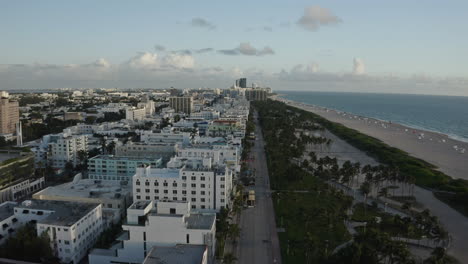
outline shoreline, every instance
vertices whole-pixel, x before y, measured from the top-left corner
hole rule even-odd
[[[450,139],[464,143],[468,143],[468,139],[457,135],[451,134],[447,134],[443,132],[422,127],[415,125],[397,122],[392,122],[392,120],[387,120],[374,117],[365,116],[333,108],[330,108],[318,105],[310,104],[292,100],[285,98],[286,94],[277,94],[270,99],[276,100],[292,102],[296,104],[300,104],[309,106],[315,108],[343,113],[358,117],[376,120],[382,122],[386,122],[392,124],[398,124],[402,126],[416,130],[423,131],[430,133],[439,134],[440,136],[444,136]],[[466,151],[468,152],[468,148]]]
[[[290,100],[285,98],[280,95],[276,95],[271,99],[281,101],[293,106],[319,115],[333,122],[339,123],[343,125],[378,139],[390,146],[395,147],[404,151],[415,157],[430,163],[437,167],[437,169],[455,179],[463,179],[468,180],[468,143],[439,132],[427,130],[389,121],[368,117],[315,105],[308,104]]]

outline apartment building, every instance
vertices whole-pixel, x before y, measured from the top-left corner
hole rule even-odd
[[[19,106],[18,102],[9,99],[9,93],[1,91],[0,96],[0,134],[11,134],[15,133],[16,129],[16,124],[19,123]]]
[[[89,179],[97,180],[128,181],[130,184],[132,181],[132,177],[136,172],[137,167],[144,165],[149,165],[153,167],[157,168],[162,166],[162,158],[149,158],[127,157],[119,157],[111,155],[98,155],[88,160],[88,175]]]
[[[105,226],[107,226],[113,223],[118,223],[125,215],[126,209],[132,202],[132,189],[130,185],[115,181],[105,181],[86,179],[81,179],[81,174],[78,174],[73,181],[59,185],[48,187],[45,189],[35,193],[32,197],[33,199],[44,200],[67,201],[72,202],[81,202],[97,204],[102,204],[103,221]]]
[[[116,145],[115,150],[115,157],[122,157],[155,158],[162,158],[167,161],[170,157],[174,156],[179,146],[175,143],[155,143],[133,142],[129,142],[126,144]]]
[[[43,136],[48,137],[47,142],[48,142],[47,161],[52,167],[56,169],[60,169],[64,168],[67,162],[71,162],[73,166],[77,166],[80,162],[78,154],[81,150],[82,151],[88,152],[88,135],[73,135],[64,131],[63,133],[51,135]]]
[[[159,169],[148,166],[141,168],[137,168],[136,174],[133,177],[133,201],[156,200],[190,201],[192,209],[197,209],[201,211],[217,211],[231,205],[232,179],[233,175],[232,171],[225,166],[212,166],[210,158],[200,159],[189,159],[176,157],[169,161],[166,168]]]
[[[141,120],[145,118],[146,116],[146,108],[140,108],[131,107],[127,108],[126,109],[126,119],[128,120],[132,120],[136,121],[137,120]]]
[[[176,113],[180,113],[191,114],[193,110],[193,98],[191,97],[186,96],[183,96],[179,97],[170,97],[169,100],[169,106],[174,109]]]
[[[195,213],[190,208],[190,202],[174,201],[161,201],[157,202],[151,201],[138,201],[131,205],[127,211],[127,221],[122,226],[124,231],[117,240],[121,242],[115,244],[109,249],[94,249],[89,255],[89,264],[126,263],[142,263],[149,254],[153,247],[173,247],[179,244],[190,245],[205,245],[208,250],[208,257],[213,256],[215,248],[216,239],[215,235],[216,231],[216,214],[212,213]],[[187,257],[190,251],[185,252],[179,252],[179,255]],[[177,263],[188,263],[186,262],[174,262]]]
[[[64,263],[78,263],[87,255],[88,249],[92,247],[103,230],[102,219],[102,206],[98,204],[57,201],[34,200],[27,200],[15,205],[11,202],[5,203],[0,206],[0,221],[10,235],[14,233],[17,228],[27,223],[36,223],[36,228],[38,236],[44,232],[48,233],[54,254]],[[4,242],[6,237],[2,237],[0,242]]]

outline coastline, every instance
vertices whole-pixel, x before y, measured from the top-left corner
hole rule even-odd
[[[271,97],[274,100],[278,100],[301,109],[317,114],[333,122],[339,123],[353,129],[378,139],[391,146],[395,147],[404,151],[415,157],[423,160],[437,166],[440,171],[456,179],[463,179],[468,180],[468,143],[438,132],[430,131],[401,124],[358,115],[328,108],[298,102],[283,98],[281,94]]]

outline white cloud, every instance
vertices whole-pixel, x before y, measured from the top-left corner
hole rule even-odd
[[[305,29],[309,31],[317,31],[321,26],[337,24],[343,22],[340,18],[334,15],[329,9],[318,6],[311,6],[304,9],[304,15],[296,23],[301,26]]]
[[[271,55],[275,54],[274,50],[270,47],[266,46],[262,49],[258,49],[254,47],[250,44],[250,43],[246,42],[244,43],[240,43],[239,46],[233,49],[218,50],[219,53],[226,55],[237,55],[256,56],[260,56]]]
[[[363,60],[359,58],[354,58],[353,61],[353,74],[358,75],[366,74],[365,73],[365,66]]]

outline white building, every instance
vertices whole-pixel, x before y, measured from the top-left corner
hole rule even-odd
[[[161,201],[156,203],[152,201],[140,201],[133,204],[127,211],[127,219],[126,223],[122,225],[124,232],[117,240],[121,241],[109,249],[94,249],[89,255],[89,264],[124,263],[142,263],[153,247],[168,246],[175,246],[179,244],[200,245],[206,245],[208,249],[208,254],[211,258],[215,250],[216,216],[213,212],[204,214],[191,212],[189,202],[173,202]]]
[[[42,189],[45,185],[45,178],[43,177],[35,178],[31,177],[26,179],[20,179],[12,183],[7,186],[1,188],[0,193],[0,203],[7,201],[15,201],[23,198],[33,193]]]
[[[214,165],[223,165],[232,166],[236,167],[236,170],[241,170],[238,167],[240,160],[239,148],[234,146],[230,146],[226,144],[195,144],[188,146],[184,147],[177,150],[177,156],[183,158],[211,158]]]
[[[54,251],[55,255],[64,263],[79,263],[80,260],[87,255],[88,249],[92,247],[103,230],[102,223],[102,208],[100,204],[55,201],[35,200],[27,200],[19,204],[5,203],[0,206],[1,215],[0,219],[4,226],[8,225],[7,229],[9,234],[14,234],[15,230],[22,225],[28,223],[36,223],[36,230],[39,237],[43,232],[47,232],[51,241],[51,247]],[[14,205],[13,212],[10,208]]]
[[[134,201],[157,200],[190,201],[193,209],[198,209],[201,211],[218,211],[222,208],[230,207],[230,199],[232,188],[232,171],[224,166],[212,166],[211,159],[194,159],[174,158],[166,164],[168,168],[160,169],[150,167],[138,168],[133,178],[133,195]]]
[[[147,143],[174,143],[189,144],[190,142],[190,133],[186,132],[182,132],[162,131],[161,133],[157,133],[150,131],[144,130],[142,131],[138,131],[140,135],[141,141]]]
[[[208,264],[208,249],[206,245],[197,245],[183,244],[179,244],[174,246],[156,246],[152,248],[146,257],[142,264],[159,264],[163,263],[184,264]]]
[[[31,149],[35,156],[35,168],[43,168],[48,164],[56,169],[60,169],[64,168],[66,163],[70,162],[75,166],[79,164],[78,151],[88,151],[88,135],[73,135],[74,129],[65,129],[63,133],[46,135],[42,138],[41,142],[38,146]]]
[[[47,162],[54,168],[64,168],[67,162],[71,162],[73,166],[77,166],[81,161],[79,160],[78,153],[80,151],[88,151],[88,135],[73,135],[69,133],[63,133],[52,135],[48,135],[49,137],[48,143]]]
[[[115,148],[115,157],[128,157],[151,158],[159,158],[161,157],[167,160],[171,157],[174,156],[178,148],[178,144],[174,143],[155,143],[133,142],[129,142],[124,145],[117,144]]]
[[[126,108],[126,119],[129,120],[141,120],[145,118],[146,114],[146,108],[139,108],[131,107],[133,108],[128,107],[130,108]]]
[[[103,219],[106,225],[119,222],[125,215],[126,209],[132,202],[131,186],[117,181],[99,181],[88,179],[81,179],[81,174],[78,174],[72,182],[66,183],[59,185],[47,187],[47,188],[34,194],[32,198],[40,200],[50,200],[76,202],[97,203],[102,204]]]

